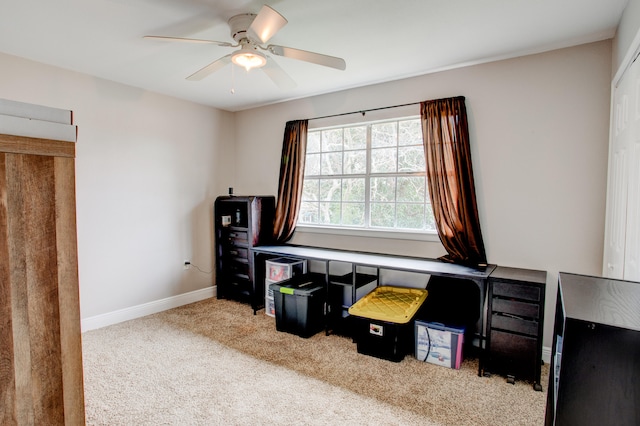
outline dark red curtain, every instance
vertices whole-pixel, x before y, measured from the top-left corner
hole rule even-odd
[[[274,225],[274,238],[277,243],[286,243],[293,235],[300,208],[302,193],[308,124],[308,120],[288,121],[285,128],[282,150],[278,194]]]
[[[439,237],[448,254],[443,256],[443,260],[459,263],[475,265],[487,263],[478,215],[471,158],[467,117],[464,96],[422,102],[420,105],[429,191]]]

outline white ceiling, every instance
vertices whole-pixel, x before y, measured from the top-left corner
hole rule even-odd
[[[0,51],[9,54],[231,111],[236,111],[277,102],[403,78],[455,67],[550,50],[613,37],[627,0],[237,0],[0,0]],[[141,39],[150,34],[233,42],[226,20],[239,13],[257,13],[265,2],[284,16],[290,22],[268,42],[345,58],[347,69],[342,71],[276,56],[275,60],[298,84],[291,90],[281,90],[260,70],[247,71],[230,64],[200,82],[184,80],[188,75],[235,49],[213,45],[163,42]]]

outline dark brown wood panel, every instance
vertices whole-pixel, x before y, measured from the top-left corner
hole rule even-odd
[[[16,347],[24,360],[22,364],[23,370],[18,385],[19,397],[19,411],[37,424],[63,424],[61,381],[59,334],[57,300],[57,292],[55,238],[55,225],[53,159],[47,156],[7,155],[12,165],[10,179],[21,192],[12,196],[9,203],[13,225],[9,230],[12,242],[20,241],[11,245],[12,257],[18,266],[18,273],[12,275],[12,283],[14,299],[14,315],[19,317],[14,334],[20,342]],[[27,406],[29,399],[23,398],[30,392],[31,405]]]
[[[7,195],[6,164],[6,155],[0,153],[0,278],[0,326],[0,402],[0,425],[12,425],[17,424],[16,411],[16,396],[14,368],[14,351],[11,300],[11,287],[9,259],[8,228]]]
[[[76,221],[75,161],[71,158],[55,157],[54,162],[55,185],[56,235],[58,283],[59,308],[60,314],[60,344],[66,354],[62,358],[62,368],[63,378],[65,423],[69,425],[83,425],[85,421],[81,334],[81,321],[79,308],[78,265]]]
[[[14,352],[12,332],[12,322],[11,309],[3,306],[0,310],[0,393],[0,424],[5,425],[12,425],[17,424],[16,411],[16,397],[15,386],[14,363]]]
[[[68,143],[55,141],[49,151],[46,146],[49,141],[34,144],[29,138],[23,138],[17,149],[9,149],[10,153],[0,153],[0,272],[3,278],[0,284],[0,390],[0,425],[83,425],[85,421],[78,286],[75,208],[75,168],[73,156],[69,157],[75,150],[61,149],[67,154],[57,157],[50,155]],[[29,147],[35,149],[39,155],[13,153]],[[11,141],[0,135],[0,150]]]
[[[493,365],[494,371],[524,379],[538,381],[538,374],[536,370],[536,353],[537,339],[535,338],[517,335],[511,333],[492,330],[491,335],[491,350],[494,361]]]
[[[492,328],[493,328],[525,334],[536,337],[538,336],[538,331],[539,325],[537,321],[533,321],[521,319],[503,315],[499,313],[494,313],[491,320]]]
[[[34,412],[35,424],[63,424],[64,420],[62,385],[62,377],[58,298],[57,263],[55,213],[55,181],[53,157],[26,155],[23,161],[24,168],[21,175],[25,194],[23,211],[25,216],[26,250],[26,257],[29,329],[31,342],[31,372],[33,383],[32,391],[36,402]]]
[[[540,289],[539,287],[523,284],[523,285],[506,282],[495,281],[493,284],[493,295],[498,296],[511,297],[526,300],[534,301],[536,302],[540,300]]]
[[[24,168],[23,163],[24,155],[6,154],[6,163],[8,228],[9,258],[10,268],[12,320],[14,344],[14,359],[16,403],[15,407],[18,424],[27,424],[34,419],[34,396],[31,390],[33,385],[31,373],[31,356],[28,308],[29,296],[26,284],[27,277],[26,264],[26,237],[25,233],[26,223],[24,213],[24,198],[26,197],[21,176]]]
[[[492,309],[495,311],[512,314],[522,318],[528,318],[537,319],[539,315],[539,305],[537,304],[523,302],[498,298],[494,298],[492,302]]]
[[[0,152],[22,154],[31,154],[36,155],[75,158],[75,147],[76,143],[72,142],[33,138],[12,135],[0,134]]]

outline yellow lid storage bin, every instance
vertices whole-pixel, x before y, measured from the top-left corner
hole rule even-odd
[[[361,299],[348,309],[354,321],[354,339],[359,353],[397,362],[401,361],[406,354],[413,351],[413,334],[414,318],[422,306],[427,297],[427,290],[387,286],[376,287],[376,289]]]
[[[426,299],[428,290],[387,286],[380,286],[357,302],[349,308],[349,314],[367,318],[396,323],[400,324],[404,324],[410,321]]]

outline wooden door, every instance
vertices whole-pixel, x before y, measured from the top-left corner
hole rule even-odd
[[[75,143],[0,135],[0,425],[83,425],[85,421],[78,286],[75,205]]]

